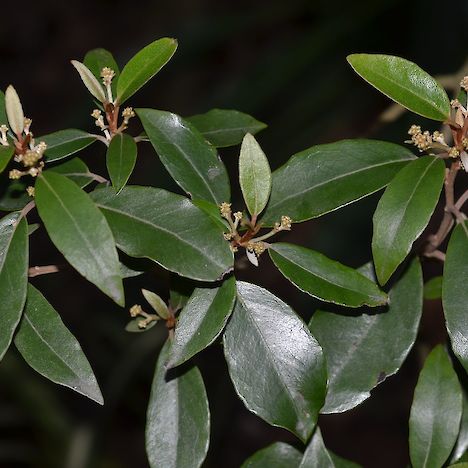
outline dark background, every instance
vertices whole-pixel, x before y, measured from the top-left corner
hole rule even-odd
[[[81,59],[88,50],[102,46],[112,51],[121,66],[143,46],[164,35],[179,39],[179,50],[165,69],[130,101],[132,105],[170,110],[185,116],[206,111],[213,107],[232,108],[247,112],[270,125],[258,138],[275,169],[294,153],[315,144],[363,136],[403,143],[410,123],[431,124],[408,114],[385,126],[377,120],[389,101],[363,82],[347,65],[346,55],[353,52],[378,52],[405,56],[436,76],[456,73],[466,59],[468,3],[464,0],[439,3],[433,0],[311,1],[296,0],[244,1],[196,0],[157,2],[83,0],[64,2],[40,1],[2,4],[0,34],[0,88],[12,83],[20,94],[26,115],[34,119],[33,132],[38,135],[69,127],[95,131],[90,114],[94,106],[68,60]],[[145,413],[155,361],[165,333],[161,327],[137,336],[123,331],[129,316],[75,273],[67,272],[34,279],[81,343],[102,386],[106,404],[103,408],[47,381],[32,371],[12,349],[0,365],[0,467],[126,468],[147,466],[144,449]],[[435,301],[427,303],[418,344],[398,375],[390,378],[373,392],[372,398],[346,414],[321,417],[320,423],[326,444],[337,453],[369,467],[404,467],[408,463],[407,420],[421,355],[427,348],[444,339],[440,305]],[[206,468],[238,467],[246,457],[277,439],[302,447],[291,434],[271,427],[245,409],[233,393],[219,343],[195,358],[205,378],[212,414],[212,437]],[[370,259],[371,215],[379,196],[372,196],[337,212],[293,228],[287,239],[320,251],[355,268]],[[239,261],[239,276],[269,287],[308,320],[317,304],[290,286],[273,270],[267,258],[262,258],[260,268],[255,271]],[[131,182],[165,187],[177,191],[149,145],[141,146],[137,168]],[[168,296],[168,277],[154,269],[143,276],[126,281],[127,305],[143,301],[138,289],[145,287]],[[61,258],[40,231],[32,236],[33,265],[53,263]],[[104,149],[96,144],[82,157],[92,168],[104,174]],[[220,151],[235,181],[238,148]],[[434,261],[425,263],[427,277],[441,272]],[[241,208],[237,184],[233,183],[235,207]]]

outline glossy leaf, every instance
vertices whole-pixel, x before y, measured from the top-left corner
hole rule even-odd
[[[381,285],[386,283],[399,265],[406,258],[414,242],[421,234],[427,225],[437,204],[443,184],[445,175],[445,166],[443,160],[430,156],[424,156],[406,165],[390,183],[379,202],[373,218],[374,230],[372,242],[372,249],[377,277]]]
[[[37,141],[43,141],[47,144],[47,148],[45,152],[45,160],[48,162],[56,161],[71,155],[85,148],[96,141],[96,137],[83,131],[75,129],[68,129],[59,131],[49,134],[37,139]]]
[[[196,288],[181,312],[176,326],[170,361],[168,367],[178,366],[214,342],[221,333],[232,311],[236,296],[236,287],[234,277],[229,277],[220,287],[212,288]]]
[[[387,303],[387,295],[379,289],[377,285],[357,271],[338,262],[332,260],[318,252],[296,245],[284,243],[275,243],[269,249],[270,256],[281,273],[302,291],[322,300],[350,307],[358,307],[362,305],[376,306]]]
[[[48,379],[60,385],[68,387],[100,404],[104,403],[102,395],[90,365],[76,339],[64,325],[59,315],[38,290],[29,284],[26,308],[14,341],[17,348],[27,363],[39,373]]]
[[[457,439],[462,412],[462,392],[460,384],[451,362],[442,345],[438,345],[428,356],[419,377],[414,394],[409,423],[409,442],[411,462],[414,468],[438,468],[442,466],[450,454]]]
[[[192,124],[202,133],[206,140],[216,147],[225,147],[234,146],[240,144],[247,133],[254,135],[268,126],[249,115],[235,110],[213,109],[204,114],[195,115],[186,119]]]
[[[250,457],[242,464],[241,468],[298,468],[302,458],[302,453],[295,448],[283,442],[275,442],[269,446],[260,450]]]
[[[9,85],[7,89],[5,95],[5,107],[8,120],[10,128],[16,135],[21,135],[23,131],[24,127],[24,114],[21,102],[17,93],[13,86]]]
[[[167,269],[193,279],[204,281],[216,281],[233,266],[233,256],[228,244],[224,239],[219,229],[207,215],[192,204],[187,198],[157,188],[132,186],[124,188],[117,196],[112,188],[106,188],[93,192],[92,196],[105,215],[114,234],[118,247],[127,254],[134,257],[146,257],[155,261]]]
[[[450,113],[450,102],[446,93],[436,80],[414,63],[402,58],[393,56],[376,54],[354,54],[347,57],[348,61],[357,73],[373,86],[384,94],[411,111],[428,118],[440,121],[448,120]]]
[[[314,428],[317,421],[318,413],[324,401],[326,389],[326,379],[325,364],[321,348],[302,321],[289,306],[266,290],[255,285],[243,282],[237,282],[237,303],[224,335],[224,349],[230,375],[237,393],[248,409],[272,425],[285,428],[296,434],[303,441],[307,440]]]
[[[344,140],[335,143],[314,146],[293,156],[286,164],[272,173],[272,193],[262,220],[267,225],[272,226],[284,215],[290,216],[295,223],[320,216],[373,193],[386,186],[400,169],[415,157],[408,149],[391,143],[373,140]]]
[[[361,315],[349,316],[323,311],[315,311],[310,323],[310,329],[321,345],[326,359],[329,383],[326,401],[322,413],[335,413],[347,411],[370,397],[370,391],[388,377],[396,373],[404,362],[416,339],[422,312],[422,292],[423,288],[421,266],[416,259],[389,292],[389,305],[380,311],[363,309]]]
[[[14,148],[12,145],[4,146],[0,144],[0,173],[2,173],[5,169],[13,156],[14,152]]]
[[[226,220],[220,216],[220,210],[219,206],[205,200],[192,200],[192,203],[203,211],[210,216],[210,217],[220,229],[220,231],[224,233],[229,231],[229,227]]]
[[[442,296],[442,288],[443,276],[437,276],[432,278],[427,282],[425,283],[424,288],[424,298],[430,300],[440,299]]]
[[[117,85],[117,100],[120,105],[134,94],[162,68],[170,59],[177,49],[177,40],[170,38],[162,38],[151,43],[140,51],[126,64],[121,73]]]
[[[133,138],[127,134],[119,133],[113,137],[108,148],[106,158],[108,172],[114,188],[117,193],[125,186],[135,166],[137,155],[137,146]]]
[[[27,283],[28,275],[28,230],[26,220],[21,217],[20,213],[16,212],[7,215],[0,220],[0,315],[2,323],[0,330],[0,359],[2,359],[12,340],[13,336],[21,317],[26,298]]]
[[[0,89],[0,125],[8,125],[8,119],[6,114],[5,99],[5,94]]]
[[[206,142],[201,134],[189,123],[178,116],[169,112],[147,109],[138,109],[137,113],[151,142],[165,167],[177,183],[194,199],[202,199],[218,205],[229,200],[230,196],[229,179],[224,165],[217,155],[215,148]]]
[[[200,373],[195,366],[183,372],[173,371],[167,373],[165,364],[170,354],[170,344],[168,341],[161,351],[157,363],[151,390],[151,394],[147,413],[146,436],[146,449],[150,466],[154,468],[199,468],[204,460],[208,449],[210,429],[210,416],[207,397],[203,381]]]
[[[468,449],[468,398],[465,392],[463,392],[463,405],[462,416],[459,433],[454,447],[451,454],[450,458],[449,463],[454,463],[460,460],[466,453]]]
[[[306,449],[301,462],[298,468],[335,468],[336,466],[324,443],[321,432],[319,427],[317,427],[314,432],[313,436]]]
[[[468,277],[468,236],[464,228],[468,229],[468,221],[465,221],[465,226],[460,224],[454,229],[449,242],[446,254],[446,259],[444,265],[444,276],[442,290],[442,296],[444,312],[447,327],[450,337],[453,351],[460,361],[465,369],[468,370],[468,319],[467,314],[468,294],[466,280]]]
[[[103,68],[107,67],[112,69],[115,73],[115,75],[112,81],[112,89],[115,96],[116,89],[118,80],[120,73],[118,65],[115,60],[113,56],[110,52],[105,49],[101,48],[97,48],[90,51],[85,55],[83,62],[85,66],[89,69],[98,80],[101,80],[101,72]]]
[[[77,271],[120,305],[124,305],[124,295],[119,263],[112,233],[104,217],[86,193],[81,190],[76,184],[61,174],[49,171],[43,173],[36,183],[36,204],[41,218],[53,243]]]
[[[75,158],[66,161],[58,165],[54,166],[47,170],[61,174],[67,177],[74,182],[80,187],[83,188],[90,184],[93,180],[93,177],[88,168],[86,164],[80,159],[75,157]]]
[[[271,173],[268,161],[260,146],[251,134],[247,134],[243,140],[240,153],[239,164],[239,180],[243,196],[247,207],[252,216],[256,216],[263,211],[269,199],[271,188]]]
[[[142,288],[142,293],[146,300],[157,314],[164,319],[168,319],[170,315],[168,308],[166,304],[159,295],[151,291]]]

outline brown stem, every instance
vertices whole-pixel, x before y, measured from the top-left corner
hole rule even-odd
[[[33,209],[36,207],[34,206],[36,206],[34,201],[30,201],[21,211],[20,216],[20,218],[26,217],[29,212]]]
[[[461,210],[461,209],[466,201],[468,200],[468,190],[466,190],[460,197],[455,204],[455,206],[457,210]]]
[[[59,272],[62,267],[58,265],[48,265],[46,266],[38,266],[30,267],[28,270],[28,275],[29,277],[33,277],[48,274]]]

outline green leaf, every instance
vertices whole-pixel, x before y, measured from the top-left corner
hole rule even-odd
[[[125,329],[127,332],[136,333],[140,333],[145,332],[149,330],[154,327],[157,323],[157,321],[153,321],[151,322],[143,328],[142,328],[137,324],[143,319],[141,318],[137,318],[132,320],[126,325]]]
[[[135,166],[137,155],[137,146],[133,138],[127,134],[119,133],[113,137],[108,148],[106,157],[107,167],[114,189],[118,193],[126,184]]]
[[[124,188],[117,196],[112,188],[106,188],[93,192],[92,197],[104,213],[114,234],[118,247],[130,256],[150,258],[169,270],[190,278],[203,281],[215,281],[233,267],[233,256],[228,244],[224,239],[219,229],[207,215],[192,204],[187,198],[157,188],[132,186]]]
[[[168,366],[173,367],[178,366],[214,342],[221,333],[232,311],[236,296],[236,287],[234,277],[229,277],[220,287],[212,288],[196,288],[180,314],[175,331],[170,360]]]
[[[154,468],[196,468],[200,467],[206,456],[209,444],[210,426],[210,416],[207,397],[201,374],[197,368],[193,367],[183,372],[176,370],[170,371],[167,375],[165,364],[170,355],[170,343],[167,341],[160,353],[156,367],[147,414],[146,435],[146,449],[150,466]]]
[[[177,311],[181,309],[185,306],[194,290],[195,289],[194,284],[191,280],[172,274],[171,277],[170,298],[169,302],[173,310]]]
[[[414,468],[440,468],[447,459],[457,439],[462,412],[462,390],[451,362],[442,345],[438,345],[432,351],[427,358],[419,377],[414,394],[409,423],[409,442],[411,462]]]
[[[432,156],[423,156],[409,164],[399,172],[386,189],[378,204],[373,218],[374,230],[372,242],[372,248],[377,277],[380,283],[385,284],[400,264],[407,256],[414,242],[421,234],[427,225],[437,204],[443,184],[445,175],[445,166],[443,160]]]
[[[210,217],[215,223],[219,227],[220,231],[224,233],[229,231],[229,227],[225,219],[221,218],[220,214],[220,210],[219,206],[205,200],[192,200],[192,203],[203,211],[210,216]]]
[[[306,441],[315,427],[319,411],[323,404],[325,397],[327,380],[322,350],[303,322],[290,307],[265,289],[255,285],[243,282],[237,282],[237,303],[224,335],[224,349],[230,375],[237,393],[248,409],[269,423],[289,430],[298,436],[302,441]]]
[[[397,372],[405,360],[416,339],[422,312],[422,292],[423,288],[421,266],[416,258],[389,293],[389,305],[382,310],[363,309],[360,315],[349,316],[323,311],[315,311],[310,323],[310,329],[321,345],[325,356],[329,381],[326,401],[321,413],[335,413],[347,411],[370,397],[370,391],[387,378]]]
[[[459,461],[468,450],[468,400],[467,396],[465,392],[463,392],[463,406],[462,417],[460,425],[460,428],[456,443],[451,454],[449,461],[450,464]]]
[[[6,114],[5,99],[5,95],[2,90],[1,92],[0,90],[0,125],[8,125],[8,119]]]
[[[282,215],[289,215],[296,223],[320,216],[373,193],[386,186],[400,169],[415,157],[408,149],[391,143],[372,140],[344,140],[339,142],[312,147],[291,157],[287,163],[272,173],[272,194],[261,221],[270,226],[279,221]]]
[[[74,182],[80,187],[83,188],[90,184],[93,181],[93,177],[90,172],[86,164],[79,158],[75,157],[76,158],[71,159],[56,166],[54,166],[46,170],[61,174],[67,177]]]
[[[240,153],[239,164],[239,179],[241,188],[246,205],[252,216],[256,216],[263,211],[268,201],[271,190],[271,173],[268,160],[256,140],[251,134],[247,134],[243,140]]]
[[[14,148],[12,145],[4,146],[0,144],[0,173],[2,173],[8,165],[14,153]]]
[[[125,66],[120,75],[117,85],[117,99],[119,106],[135,93],[155,75],[159,72],[164,65],[168,62],[175,52],[177,48],[177,40],[170,38],[163,38],[153,42],[144,48],[133,57]]]
[[[443,276],[437,276],[432,278],[427,282],[425,283],[424,288],[424,298],[428,300],[433,300],[442,298],[442,286]]]
[[[79,74],[82,81],[92,96],[102,103],[106,103],[107,99],[104,89],[101,83],[86,66],[82,63],[75,60],[70,61]]]
[[[111,69],[116,73],[112,81],[112,90],[115,96],[119,74],[120,74],[119,67],[111,53],[105,49],[101,48],[97,48],[88,52],[85,56],[83,62],[85,66],[89,69],[98,80],[101,80],[101,72],[103,68],[107,67]]]
[[[453,350],[465,369],[468,370],[468,321],[467,312],[468,294],[466,280],[468,277],[468,237],[466,230],[468,227],[468,221],[464,221],[464,225],[460,224],[454,229],[449,242],[446,254],[446,259],[444,265],[444,273],[442,291],[442,299],[447,328],[451,341]]]
[[[318,252],[292,244],[282,243],[274,243],[268,250],[271,258],[281,273],[302,291],[322,300],[350,307],[358,307],[362,305],[375,306],[385,304],[388,298],[384,292],[379,290],[377,285],[357,271],[338,262],[332,260]]]
[[[247,133],[254,135],[267,127],[267,125],[255,119],[249,115],[235,110],[213,109],[206,113],[193,116],[186,119],[195,126],[212,145],[216,147],[225,147],[234,146],[240,144]]]
[[[295,448],[283,442],[275,442],[269,446],[260,450],[250,457],[242,464],[241,468],[298,468],[302,458],[302,454]]]
[[[8,212],[13,211],[20,210],[26,206],[31,201],[31,197],[27,194],[26,189],[29,184],[23,179],[18,180],[5,180],[4,183],[0,183],[0,210]]]
[[[60,385],[68,387],[100,404],[104,403],[102,395],[90,365],[83,352],[79,343],[66,327],[58,314],[39,291],[29,284],[26,306],[19,328],[14,340],[15,345],[27,363],[39,373],[48,379]]]
[[[202,135],[191,124],[175,114],[163,111],[148,109],[138,109],[137,113],[151,142],[165,167],[177,183],[194,199],[202,199],[218,205],[230,199],[230,189],[228,176],[224,165],[217,155],[215,148],[205,141]]]
[[[163,319],[168,319],[170,315],[168,308],[166,304],[159,295],[151,291],[142,288],[142,293],[146,300],[156,313]]]
[[[123,306],[125,302],[119,262],[112,233],[104,217],[86,193],[81,190],[76,184],[61,174],[48,171],[43,173],[36,182],[36,202],[39,214],[53,243],[75,269],[87,279],[94,284],[118,304]]]
[[[414,63],[402,58],[393,56],[376,54],[354,54],[347,57],[348,61],[357,73],[374,87],[393,100],[415,113],[434,120],[441,121],[447,120],[450,115],[450,101],[446,93],[436,80]]]
[[[336,466],[324,443],[321,432],[319,427],[316,427],[313,436],[306,449],[301,462],[298,468],[335,468]]]
[[[85,148],[96,141],[96,137],[83,131],[75,129],[68,129],[55,132],[36,139],[38,141],[43,141],[47,144],[47,148],[45,152],[45,160],[48,162],[56,161],[71,155]]]
[[[7,215],[0,220],[0,315],[2,322],[0,336],[0,360],[4,356],[12,340],[13,335],[20,320],[26,299],[28,272],[28,230],[26,220],[21,217],[20,213],[16,212]]]

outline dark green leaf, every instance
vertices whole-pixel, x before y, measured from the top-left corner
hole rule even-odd
[[[447,328],[450,336],[453,350],[465,369],[468,370],[468,318],[467,314],[468,294],[466,281],[468,277],[468,236],[466,230],[468,227],[468,221],[465,221],[464,226],[460,224],[456,227],[452,234],[448,245],[444,267],[444,275],[442,293],[443,305]]]
[[[324,443],[321,432],[319,427],[317,427],[314,432],[313,436],[306,449],[301,462],[298,468],[336,468],[333,460]]]
[[[463,392],[463,409],[459,432],[458,437],[450,458],[449,463],[454,463],[460,460],[467,451],[468,449],[468,400],[467,396],[465,392]]]
[[[195,366],[183,372],[172,371],[166,374],[166,362],[170,355],[170,344],[168,341],[161,350],[156,367],[147,414],[146,435],[146,449],[151,468],[199,468],[204,460],[208,449],[210,429],[210,416],[207,397],[203,381],[200,373]]]
[[[170,304],[173,310],[179,310],[183,308],[188,301],[195,288],[194,284],[192,281],[174,274],[171,275],[170,300]]]
[[[14,153],[14,148],[12,145],[4,146],[0,144],[0,173],[2,173],[5,169],[9,163]]]
[[[344,140],[334,143],[315,146],[295,155],[284,165],[273,172],[271,198],[261,221],[270,226],[279,221],[282,215],[289,215],[295,223],[317,217],[360,199],[379,190],[388,184],[399,170],[415,157],[408,149],[391,143],[372,140]]]
[[[236,287],[234,277],[229,277],[220,287],[214,288],[196,288],[186,305],[184,307],[179,317],[175,332],[170,361],[168,365],[170,367],[178,366],[214,342],[214,341],[221,333],[232,311],[234,305],[236,294]]]
[[[327,413],[345,412],[370,397],[370,391],[389,376],[397,372],[414,344],[417,334],[422,311],[422,273],[420,264],[416,259],[389,293],[389,305],[381,311],[369,313],[369,309],[363,309],[362,314],[357,316],[346,316],[324,311],[315,312],[310,323],[310,329],[321,345],[326,359],[329,380],[327,397],[322,412]]]
[[[8,215],[0,220],[0,314],[2,322],[0,336],[0,359],[2,359],[10,344],[17,326],[20,320],[26,298],[28,271],[28,232],[26,220],[21,217],[20,213],[16,212]]]
[[[442,345],[438,345],[432,351],[427,358],[418,380],[414,394],[409,423],[409,442],[411,462],[414,468],[440,468],[448,458],[457,439],[462,412],[462,390],[451,362]]]
[[[162,38],[151,43],[140,51],[126,64],[121,73],[117,85],[117,99],[119,106],[136,92],[157,73],[170,59],[177,49],[177,40],[170,38]]]
[[[113,232],[119,248],[130,256],[150,258],[169,270],[190,278],[203,281],[215,281],[231,268],[233,263],[233,256],[228,244],[210,217],[193,205],[187,198],[157,188],[132,186],[124,188],[117,196],[112,188],[106,188],[93,192],[92,196],[104,213]]]
[[[220,210],[219,206],[207,201],[203,200],[192,200],[192,203],[203,211],[210,216],[210,217],[216,224],[219,228],[221,232],[229,232],[229,227],[225,219],[221,218],[220,214]]]
[[[319,411],[323,404],[326,391],[326,380],[325,364],[321,348],[302,321],[289,306],[266,290],[255,285],[243,282],[237,282],[237,303],[224,335],[224,349],[230,375],[238,394],[248,409],[274,426],[284,427],[294,433],[304,441],[308,439],[316,424]]]
[[[116,89],[119,76],[120,73],[118,65],[115,60],[113,56],[110,52],[105,49],[101,48],[97,48],[90,51],[85,55],[83,62],[86,67],[90,70],[99,81],[101,81],[101,72],[103,68],[107,67],[112,69],[115,73],[115,75],[112,81],[112,90],[115,96]]]
[[[37,139],[37,141],[43,141],[47,144],[47,148],[45,152],[45,160],[48,162],[56,161],[71,155],[85,148],[96,141],[96,137],[83,131],[75,129],[68,129],[59,131],[49,134]]]
[[[414,242],[421,234],[427,225],[437,204],[443,184],[445,175],[445,166],[443,160],[430,156],[423,156],[409,164],[398,173],[388,186],[378,204],[373,218],[374,230],[372,242],[372,248],[376,272],[380,284],[385,284],[402,261],[406,258]]]
[[[450,115],[450,101],[444,89],[438,84],[436,80],[415,64],[403,58],[388,55],[370,54],[355,54],[348,56],[348,61],[357,73],[378,90],[406,108],[422,116],[439,121],[447,120]]]
[[[53,243],[76,270],[119,304],[123,306],[125,301],[118,257],[112,233],[104,217],[86,193],[81,190],[76,184],[63,175],[49,171],[43,173],[36,183],[36,203],[41,218]]]
[[[149,109],[138,109],[137,113],[151,142],[165,167],[177,183],[194,199],[202,199],[213,203],[217,205],[229,201],[230,195],[229,179],[224,165],[217,155],[215,148],[205,141],[202,135],[188,122],[176,115],[168,112]]]
[[[64,325],[59,315],[38,290],[29,284],[25,310],[17,333],[14,340],[16,347],[29,365],[46,378],[56,383],[70,388],[100,404],[104,404],[102,395],[95,377],[89,363],[76,339]]]
[[[213,146],[218,147],[225,147],[234,146],[240,144],[247,133],[254,135],[267,127],[267,125],[255,119],[249,115],[235,110],[213,109],[204,114],[195,115],[186,119],[194,125]]]
[[[108,148],[106,157],[107,167],[114,189],[118,193],[126,184],[135,166],[137,155],[137,146],[133,138],[127,134],[119,133],[113,137]]]
[[[301,290],[322,300],[350,307],[358,307],[362,305],[376,306],[387,303],[387,295],[379,289],[377,285],[357,271],[330,259],[318,252],[302,247],[285,243],[275,243],[269,249],[270,256],[281,273]]]
[[[242,464],[241,468],[298,468],[302,458],[302,454],[295,448],[283,442],[276,442],[265,448],[260,450],[250,457]]]
[[[268,161],[260,146],[251,134],[247,134],[243,140],[240,153],[239,164],[239,180],[243,196],[247,207],[252,216],[256,216],[263,211],[268,201],[271,190],[271,173]]]
[[[31,197],[27,194],[26,189],[29,184],[23,179],[18,180],[10,180],[0,183],[0,210],[8,212],[13,211],[20,210],[31,201]]]
[[[424,298],[429,300],[440,299],[442,296],[442,286],[443,276],[437,276],[432,278],[427,282],[425,283],[424,288]]]
[[[79,187],[83,188],[90,184],[93,180],[93,176],[91,174],[86,164],[80,159],[75,157],[49,169],[48,170],[61,174],[67,177],[76,183]]]

